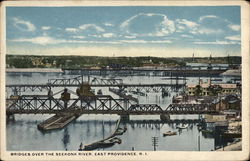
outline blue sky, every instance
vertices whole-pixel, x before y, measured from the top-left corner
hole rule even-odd
[[[173,57],[184,57],[192,56],[193,52],[197,56],[214,56],[241,55],[241,37],[240,6],[183,7],[163,6],[146,7],[138,6],[133,7],[129,6],[97,7],[88,7],[6,7],[7,54],[44,55],[78,55],[101,56],[150,56]]]

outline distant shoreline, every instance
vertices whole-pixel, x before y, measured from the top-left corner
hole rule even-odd
[[[63,73],[62,69],[58,68],[6,68],[6,72],[11,73],[25,72],[32,73],[36,72],[41,73]]]

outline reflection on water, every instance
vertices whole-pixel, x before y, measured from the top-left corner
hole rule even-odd
[[[118,116],[114,115],[83,115],[63,129],[46,132],[39,131],[37,128],[37,124],[51,116],[49,115],[16,115],[14,120],[8,121],[7,126],[7,150],[63,150],[76,151],[81,142],[84,144],[89,144],[102,139],[110,135],[114,131]],[[154,137],[159,137],[159,144],[156,150],[167,150],[172,151],[187,150],[191,151],[198,150],[198,140],[199,132],[196,121],[188,123],[188,127],[185,129],[177,129],[180,123],[164,123],[152,121],[142,121],[140,117],[135,116],[131,116],[131,122],[127,123],[121,123],[121,126],[126,126],[127,130],[124,134],[119,136],[122,140],[122,144],[117,144],[103,150],[142,150],[149,151],[153,150],[151,138]],[[214,149],[214,141],[213,137],[206,137],[203,135],[200,136],[200,150],[205,151],[209,151]],[[176,131],[178,135],[164,137],[163,133],[169,131]],[[148,116],[152,118],[156,116]],[[96,149],[100,151],[104,149]]]
[[[63,135],[63,139],[62,139],[64,146],[64,148],[67,152],[67,146],[70,141],[70,136],[68,132],[68,128],[66,127],[64,130]]]

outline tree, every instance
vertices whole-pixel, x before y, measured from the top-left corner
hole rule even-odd
[[[200,85],[196,85],[194,93],[195,96],[200,96],[202,92],[202,87]]]
[[[220,94],[222,90],[222,87],[219,85],[211,85],[208,87],[209,95],[216,96],[218,96],[219,92]]]

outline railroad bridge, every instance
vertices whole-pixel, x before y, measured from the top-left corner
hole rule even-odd
[[[143,92],[159,92],[163,90],[167,91],[172,90],[177,90],[182,88],[186,86],[186,82],[183,81],[182,83],[177,80],[175,82],[167,83],[162,83],[146,84],[136,83],[132,84],[124,83],[122,79],[108,78],[107,79],[88,76],[88,80],[84,80],[83,75],[72,78],[65,79],[67,78],[59,79],[49,79],[47,83],[45,84],[7,84],[6,86],[6,90],[10,90],[11,91],[16,95],[21,95],[22,92],[30,91],[31,92],[40,92],[44,90],[48,91],[51,90],[56,87],[68,88],[69,87],[79,87],[79,85],[83,83],[87,83],[92,87],[117,87],[120,89],[127,89],[131,91],[135,90]]]
[[[126,99],[115,99],[108,95],[96,96],[85,96],[77,98],[71,98],[66,101],[59,98],[50,97],[45,95],[23,95],[16,98],[12,98],[6,99],[6,111],[7,115],[20,114],[51,114],[66,113],[72,113],[80,115],[83,114],[116,114],[125,116],[128,115],[160,115],[183,114],[207,114],[216,113],[215,109],[209,104],[171,104],[165,108],[165,109],[156,104],[132,104],[132,102]]]
[[[201,66],[193,67],[188,67],[170,68],[164,69],[160,69],[162,68],[156,69],[142,69],[138,68],[122,69],[108,69],[104,68],[100,69],[92,69],[82,68],[84,69],[65,68],[61,69],[66,73],[71,74],[75,74],[96,75],[110,75],[129,76],[139,76],[144,75],[144,76],[148,75],[153,76],[187,76],[198,77],[207,77],[207,75],[215,76],[219,76],[219,75],[229,69],[227,68],[229,67],[217,66],[213,66],[213,67],[209,69],[208,66]]]

